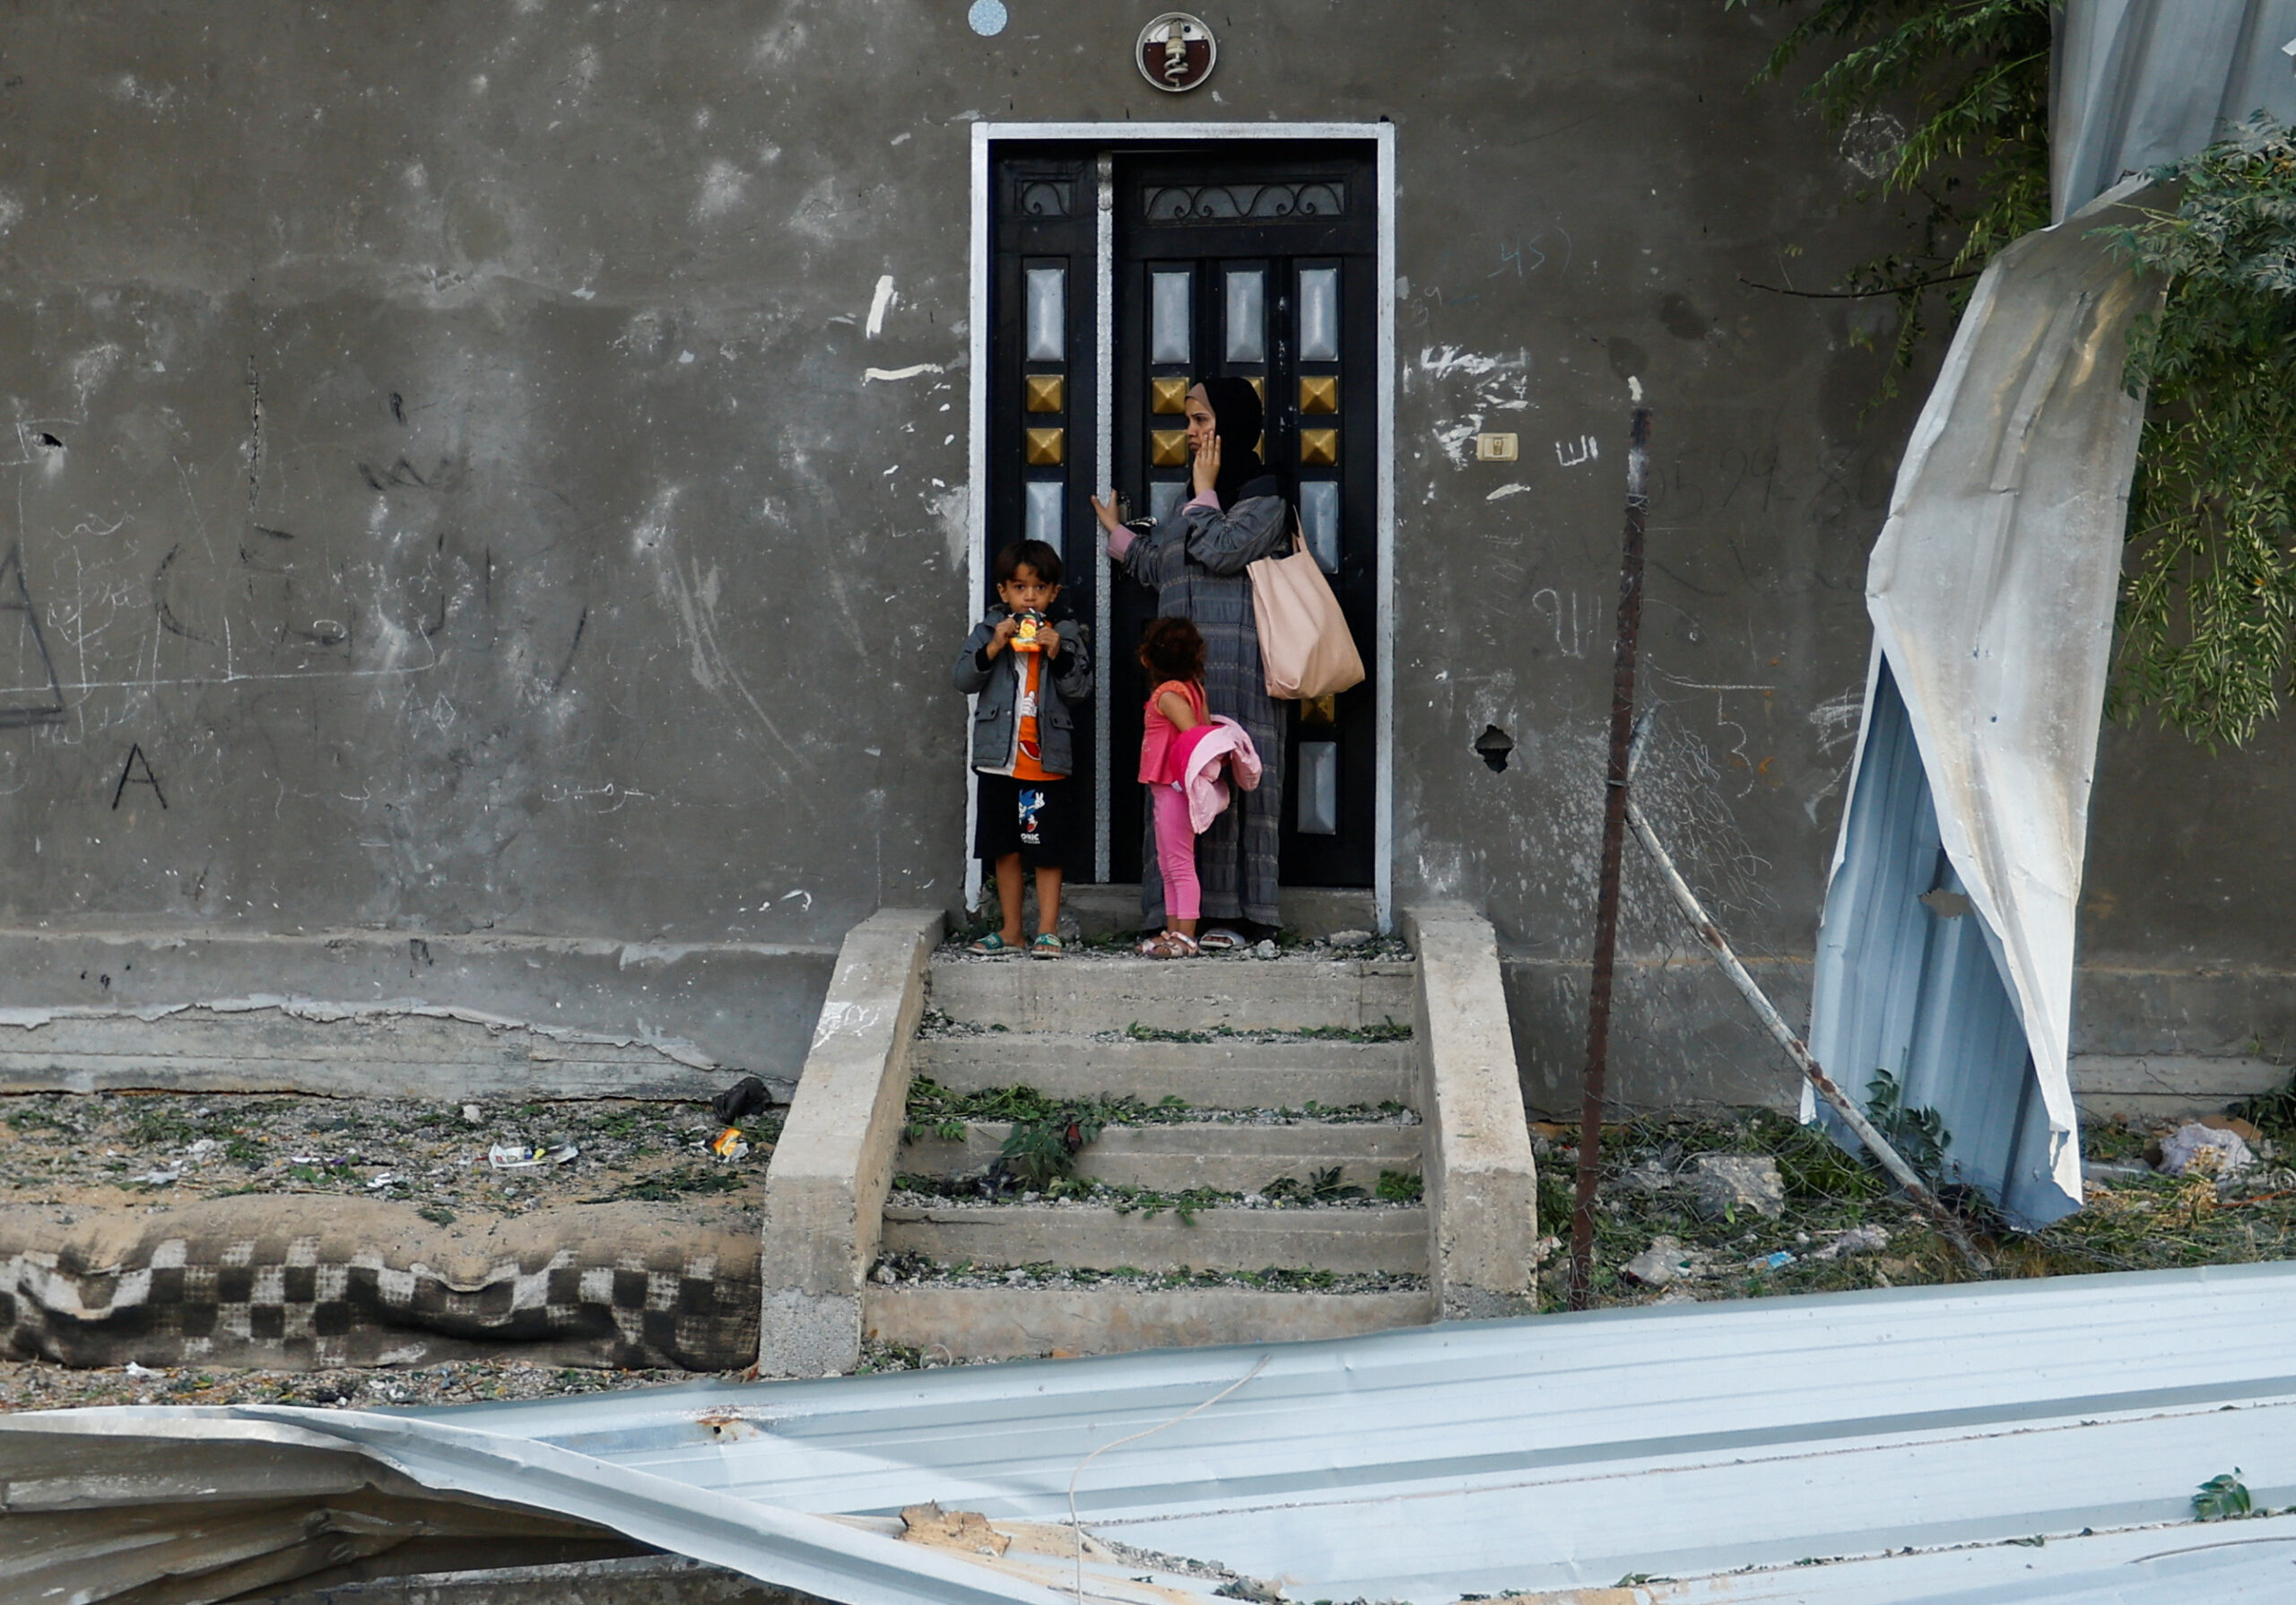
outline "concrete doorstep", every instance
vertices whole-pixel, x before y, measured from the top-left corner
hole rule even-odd
[[[1180,966],[1095,955],[1045,964],[935,957],[938,915],[884,911],[855,929],[842,951],[808,1066],[767,1182],[761,1369],[769,1375],[851,1369],[864,1339],[961,1358],[1330,1336],[1449,1317],[1518,1313],[1535,1307],[1535,1180],[1491,927],[1469,910],[1414,910],[1406,917],[1416,961],[1292,959]],[[1007,1128],[970,1121],[961,1140],[902,1141],[910,1077],[922,1069],[952,1092],[1027,1085],[1058,1097],[1125,1095],[1222,1107],[1402,1102],[1417,1107],[1422,1124],[1186,1122],[1107,1129],[1080,1159],[1080,1174],[1134,1186],[1248,1192],[1283,1175],[1340,1167],[1360,1187],[1385,1169],[1422,1171],[1424,1205],[1207,1208],[1152,1213],[1079,1202],[994,1203],[887,1197],[896,1166],[942,1178],[971,1173],[993,1160]],[[913,1262],[1189,1276],[1278,1269],[1430,1278],[1428,1290],[1305,1292],[1244,1287],[1046,1286],[1039,1275],[1009,1287],[949,1285],[902,1276],[883,1286],[865,1279],[881,1253]],[[1405,1018],[1415,1035],[1400,1042],[1262,1041],[1255,1032],[1356,1031]],[[1205,1041],[1139,1041],[1118,1034],[1135,1023],[1180,1034],[1228,1029]],[[935,1014],[982,1027],[915,1040],[928,1001]],[[1269,1097],[1312,1084],[1340,1097]]]

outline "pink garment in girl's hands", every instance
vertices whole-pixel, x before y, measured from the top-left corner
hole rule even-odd
[[[1239,789],[1256,790],[1261,778],[1263,764],[1250,737],[1235,720],[1220,716],[1179,735],[1173,744],[1173,756],[1179,773],[1178,788],[1186,796],[1193,830],[1200,835],[1230,804],[1229,789],[1221,777],[1224,769]]]

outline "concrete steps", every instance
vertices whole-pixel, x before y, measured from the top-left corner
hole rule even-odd
[[[1142,1026],[1156,1030],[1356,1031],[1411,1022],[1414,967],[1408,962],[1298,957],[1265,961],[1235,957],[1162,964],[1131,957],[1079,954],[1051,964],[1016,958],[978,960],[941,953],[930,966],[931,1007],[950,1020],[1021,1032],[1088,1034]]]
[[[1250,1125],[1191,1121],[1167,1125],[1109,1127],[1076,1157],[1079,1177],[1107,1183],[1173,1192],[1196,1188],[1239,1193],[1258,1192],[1281,1177],[1307,1182],[1317,1173],[1337,1169],[1340,1185],[1374,1190],[1382,1172],[1419,1173],[1422,1150],[1421,1128],[1381,1123],[1305,1121],[1283,1125]],[[940,1179],[982,1172],[996,1160],[1012,1127],[1004,1122],[973,1122],[960,1142],[931,1137],[904,1142],[898,1164],[899,1173]]]
[[[970,959],[947,944],[939,910],[879,910],[846,937],[767,1182],[761,1226],[760,1374],[801,1377],[854,1368],[868,1339],[964,1359],[1339,1336],[1430,1321],[1519,1314],[1535,1307],[1537,1266],[1552,1248],[1538,1234],[1536,1182],[1493,929],[1478,913],[1448,905],[1404,910],[1401,929],[1414,957],[1318,947],[1276,955],[1157,963],[1104,949],[1046,962]],[[1059,1157],[1051,1138],[1082,1107],[1105,1123],[1072,1167],[1029,1190],[995,1165],[1016,1118],[1052,1127],[1016,1148]]]
[[[887,1252],[921,1255],[939,1264],[1012,1267],[1048,1264],[1105,1270],[1127,1269],[1157,1273],[1306,1268],[1338,1273],[1426,1274],[1429,1261],[1426,1211],[1417,1205],[1285,1208],[1211,1208],[1184,1220],[1177,1211],[1118,1213],[1113,1207],[1086,1204],[954,1205],[927,1208],[889,1202],[883,1213],[883,1243]]]
[[[1413,962],[1302,955],[1161,964],[1117,954],[1076,955],[1057,963],[974,960],[944,950],[926,967],[928,1026],[911,1050],[910,1071],[959,1095],[1024,1086],[1054,1101],[1129,1097],[1152,1107],[1169,1099],[1236,1118],[1110,1124],[1076,1158],[1079,1182],[1165,1196],[1155,1213],[1106,1192],[1048,1201],[1026,1193],[1004,1202],[896,1191],[882,1212],[883,1266],[865,1292],[863,1322],[871,1339],[970,1358],[1350,1334],[1432,1320],[1430,1214],[1420,1203],[1256,1204],[1284,1178],[1307,1189],[1320,1178],[1375,1195],[1383,1172],[1420,1176],[1426,1149],[1417,1113],[1419,1068],[1409,1033],[1418,973]],[[1012,1126],[976,1120],[955,1139],[932,1136],[901,1142],[893,1169],[921,1187],[983,1174],[996,1162]],[[1205,1285],[1205,1278],[1287,1272],[1275,1287]],[[1352,1280],[1337,1291],[1300,1291],[1301,1274]],[[1322,1111],[1383,1110],[1383,1120],[1331,1120]],[[1187,1192],[1201,1202],[1185,1217],[1169,1200]],[[1008,1285],[974,1285],[1011,1273]]]
[[[1348,1337],[1433,1322],[1438,1314],[1436,1295],[1429,1290],[1334,1295],[1224,1287],[1150,1290],[1107,1284],[1089,1288],[871,1287],[862,1295],[863,1332],[867,1340],[919,1349],[934,1358],[970,1361],[1020,1356],[1067,1355]]]
[[[1024,1084],[1053,1098],[1082,1098],[1099,1093],[1134,1096],[1152,1104],[1170,1095],[1195,1108],[1305,1110],[1310,1103],[1327,1109],[1410,1103],[1414,1095],[1415,1063],[1412,1041],[1358,1042],[1334,1040],[1259,1042],[1217,1036],[1205,1042],[1124,1040],[1100,1041],[1077,1033],[1011,1032],[922,1038],[911,1060],[915,1071],[957,1093]]]

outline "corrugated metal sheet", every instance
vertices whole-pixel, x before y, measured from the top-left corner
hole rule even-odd
[[[2119,264],[2095,230],[2126,220],[2143,180],[2099,195],[2122,177],[2190,153],[2256,109],[2296,118],[2296,83],[2282,48],[2296,32],[2296,0],[2071,0],[2059,13],[2052,84],[2052,177],[2060,224],[2015,243],[1983,275],[1911,439],[1867,575],[1875,644],[1860,747],[1819,944],[1809,1043],[1817,1060],[1857,1095],[1880,1069],[1899,1077],[1909,1102],[1936,1108],[1953,1137],[1950,1169],[1994,1197],[2019,1225],[2042,1224],[2080,1207],[2076,1123],[2067,1073],[2075,917],[2132,466],[2143,414],[2121,384],[2127,325],[2159,293]],[[1951,919],[1915,900],[1933,892],[1970,903]]]
[[[1934,801],[1904,704],[1885,663],[1877,667],[1863,751],[1847,815],[1840,862],[1829,894],[1813,1002],[1813,1053],[1862,1103],[1874,1069],[1895,1077],[1906,1106],[1940,1109],[1952,1139],[1947,1150],[1950,1174],[1981,1186],[2012,1217],[2032,1225],[2061,1218],[2078,1202],[2056,1179],[2049,1120],[2015,1004],[2004,982],[2000,946],[1943,847]],[[1813,1113],[1845,1147],[1857,1142],[1831,1111],[1805,1098],[1805,1119]]]
[[[2296,1383],[2285,1336],[2296,1324],[2296,1265],[1667,1307],[1426,1329],[1327,1343],[1166,1353],[744,1387],[706,1386],[395,1415],[278,1409],[69,1412],[0,1422],[0,1473],[11,1480],[0,1544],[21,1567],[46,1537],[16,1504],[17,1478],[74,1435],[145,1440],[155,1476],[172,1472],[174,1443],[342,1446],[423,1487],[564,1515],[760,1577],[844,1601],[1051,1600],[1045,1557],[990,1566],[885,1537],[883,1517],[928,1499],[1004,1523],[1065,1523],[1070,1501],[1094,1538],[1283,1583],[1293,1599],[1451,1601],[1462,1593],[1611,1585],[1628,1574],[1710,1578],[1813,1558],[1974,1546],[2183,1522],[2198,1483],[2237,1464],[2260,1506],[2296,1503]],[[1215,1585],[1114,1550],[1087,1571],[1087,1593],[1160,1599],[1209,1598]],[[76,1492],[77,1508],[149,1513],[150,1494],[117,1466]],[[175,1517],[198,1511],[177,1476]]]
[[[1856,1095],[1879,1069],[1896,1075],[1945,1121],[1952,1175],[1986,1191],[2019,1225],[2042,1224],[2080,1206],[2076,1122],[2067,1073],[2075,921],[2098,730],[2101,720],[2128,483],[2144,414],[2120,382],[2130,321],[2158,299],[2118,262],[2095,231],[2132,217],[2135,180],[2060,226],[2028,236],[2000,253],[1980,279],[1913,433],[1869,567],[1866,591],[1875,635],[1864,727],[1816,957],[1810,1050]],[[1934,894],[1967,903],[1967,913],[1946,916]]]
[[[2227,126],[2263,109],[2285,122],[2296,118],[2296,76],[2283,48],[2296,34],[2296,0],[2068,0],[2058,15],[2052,65],[2051,161],[2055,215],[2061,220],[2123,179],[2196,152],[2220,135]]]

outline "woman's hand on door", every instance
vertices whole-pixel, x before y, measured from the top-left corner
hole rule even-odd
[[[1105,533],[1108,555],[1112,562],[1121,563],[1125,561],[1135,538],[1135,533],[1120,522],[1117,508],[1117,493],[1110,488],[1104,503],[1100,497],[1088,495],[1088,500]]]

